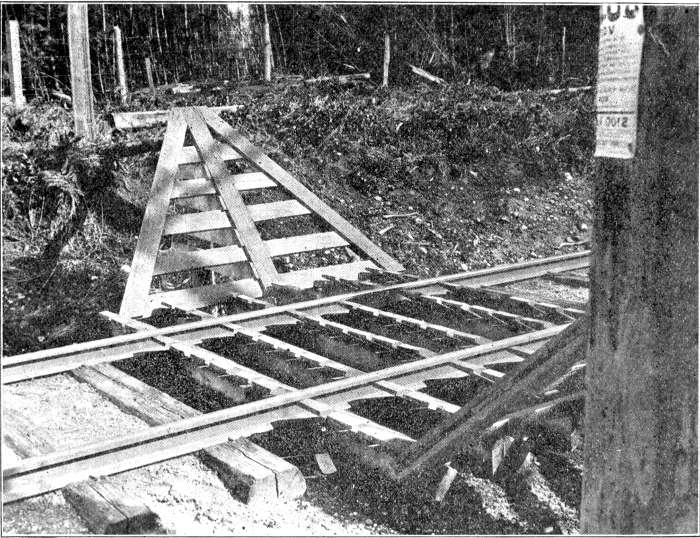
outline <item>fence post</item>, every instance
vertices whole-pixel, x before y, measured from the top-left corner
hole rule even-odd
[[[145,66],[148,83],[152,93],[154,100],[156,97],[156,90],[153,77],[151,61],[149,57],[145,57]]]
[[[263,3],[264,23],[263,27],[264,39],[264,81],[271,81],[272,59],[272,51],[269,25],[266,7]]]
[[[18,108],[25,107],[26,101],[23,93],[21,63],[21,58],[18,20],[8,20],[6,28],[7,32],[7,48],[9,55],[8,68],[9,66],[10,83],[12,99],[13,104]]]
[[[94,138],[94,114],[89,45],[88,22],[88,7],[86,3],[68,5],[68,28],[72,102],[75,130],[76,134],[90,140]]]
[[[123,53],[121,31],[118,26],[114,26],[114,39],[116,59],[115,61],[117,69],[118,85],[118,90],[120,97],[121,104],[126,104],[128,97],[128,90],[127,86]]]
[[[390,58],[390,37],[388,31],[384,36],[384,53],[383,70],[383,74],[382,87],[388,87],[389,72]]]

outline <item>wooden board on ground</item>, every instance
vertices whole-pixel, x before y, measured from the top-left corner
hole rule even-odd
[[[160,518],[144,504],[126,496],[124,492],[112,484],[109,478],[92,479],[70,485],[62,489],[63,495],[85,522],[90,531],[97,534],[166,534],[160,523]],[[44,432],[25,415],[9,409],[4,409],[3,432],[3,442],[20,457],[30,457],[53,452],[54,449]]]
[[[212,306],[238,293],[258,298],[275,284],[308,289],[327,275],[355,280],[362,271],[379,267],[393,271],[401,270],[402,266],[385,253],[358,230],[215,114],[214,109],[200,108],[171,109],[162,147],[120,311],[126,317],[148,316],[162,304],[188,309]],[[259,227],[264,222],[304,216],[320,217],[331,230],[264,239]],[[335,249],[355,248],[365,259],[353,252],[348,261],[320,267],[318,257],[306,256],[297,270],[279,272],[273,259]],[[254,200],[247,204],[243,191],[253,191]],[[269,199],[285,191],[291,199]],[[187,132],[194,143],[184,146]],[[233,173],[227,164],[233,161],[237,171]]]
[[[305,481],[300,471],[293,465],[244,438],[239,439],[204,449],[199,454],[200,458],[215,470],[231,493],[247,504],[273,502],[279,497],[291,499],[300,497],[306,490]],[[161,425],[188,417],[202,414],[164,393],[140,381],[110,365],[104,364],[96,367],[80,368],[72,373],[77,379],[90,385],[125,412],[136,416],[151,425]]]

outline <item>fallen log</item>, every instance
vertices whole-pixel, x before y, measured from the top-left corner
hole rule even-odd
[[[370,73],[360,73],[358,74],[353,74],[333,76],[323,76],[304,80],[305,83],[309,84],[332,81],[342,84],[348,83],[357,80],[370,80]]]
[[[426,71],[409,63],[408,65],[411,69],[413,73],[426,79],[434,83],[441,84],[447,84],[447,82],[443,79],[434,75],[433,75]]]
[[[109,117],[114,128],[121,130],[128,130],[154,127],[166,124],[169,112],[168,110],[156,110],[154,111],[132,112],[112,113]],[[209,109],[216,113],[225,112],[234,112],[241,109],[245,105],[228,105],[213,107]]]

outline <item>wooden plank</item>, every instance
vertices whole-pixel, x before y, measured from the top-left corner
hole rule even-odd
[[[161,251],[158,255],[154,269],[153,275],[157,275],[181,271],[189,269],[204,267],[210,267],[235,263],[238,262],[243,262],[247,260],[245,253],[239,246],[227,246],[201,250],[185,251],[179,250]]]
[[[298,498],[305,492],[306,486],[304,478],[296,467],[246,439],[238,439],[204,449],[198,456],[215,470],[230,491],[243,502],[258,503],[273,501],[279,496],[286,498]],[[79,380],[86,382],[124,411],[140,418],[150,425],[158,425],[190,416],[202,415],[201,413],[160,391],[109,365],[102,365],[95,368],[82,368],[73,373]]]
[[[212,129],[250,162],[277,182],[310,209],[324,219],[342,236],[352,244],[356,246],[379,265],[389,270],[399,271],[403,269],[402,265],[389,256],[346,220],[333,210],[318,197],[263,153],[261,149],[255,146],[217,116],[216,113],[205,108],[200,108],[201,113]]]
[[[170,235],[190,233],[221,229],[231,228],[231,223],[224,211],[215,210],[173,215],[167,217],[163,231],[163,235]],[[258,204],[247,206],[247,215],[255,222],[279,218],[308,214],[311,212],[295,200],[286,200],[277,202]]]
[[[310,214],[311,211],[295,200],[285,200],[276,202],[258,204],[247,206],[251,219],[256,222],[267,220]]]
[[[130,317],[148,314],[147,299],[158,250],[165,223],[174,178],[177,173],[176,157],[183,145],[187,126],[180,113],[172,113],[165,136],[143,220],[129,276],[121,304],[120,314]]]
[[[154,111],[129,112],[111,113],[111,119],[116,129],[125,130],[154,127],[166,124],[170,110],[156,110]],[[229,105],[225,106],[210,107],[217,112],[230,111],[234,112],[242,108],[245,105]]]
[[[163,229],[163,235],[173,235],[190,233],[221,229],[230,228],[231,224],[225,212],[220,210],[213,211],[204,211],[195,213],[191,213],[172,215],[166,217]]]
[[[277,272],[257,229],[239,192],[229,183],[224,180],[229,174],[220,154],[210,131],[199,110],[185,108],[183,112],[197,148],[204,161],[208,176],[212,179],[226,208],[227,214],[236,230],[241,244],[245,249],[252,265],[263,288],[269,287],[277,278]]]
[[[3,365],[2,384],[7,384],[42,376],[50,375],[74,369],[84,365],[90,365],[126,359],[141,353],[167,351],[168,347],[150,339],[142,341],[128,342],[116,346],[84,351],[60,356],[50,362],[44,362],[32,363],[31,361],[14,365]]]
[[[149,308],[153,309],[161,305],[166,305],[184,310],[191,310],[208,306],[227,300],[233,294],[243,293],[252,297],[262,297],[262,291],[257,281],[253,279],[243,279],[223,284],[203,286],[172,291],[162,292],[152,294],[147,297]]]
[[[358,274],[366,270],[371,267],[376,267],[369,259],[360,261],[315,268],[295,271],[279,274],[279,282],[282,284],[302,288],[308,288],[313,287],[315,281],[322,280],[324,275],[326,275],[354,280],[358,280]]]
[[[554,304],[514,297],[506,291],[494,292],[471,286],[457,285],[447,283],[445,285],[456,299],[469,303],[473,302],[477,305],[504,311],[532,318],[539,319],[553,323],[574,322],[575,318],[560,307]]]
[[[478,452],[481,448],[479,444],[480,432],[512,412],[541,401],[541,391],[567,371],[584,357],[588,333],[589,323],[587,318],[581,318],[552,339],[519,367],[516,371],[505,377],[448,419],[423,436],[416,445],[403,455],[406,465],[396,478],[403,479],[429,464],[439,464],[449,459],[453,451],[473,450]]]
[[[179,165],[202,163],[202,160],[195,146],[184,146],[178,157],[179,157],[178,162]],[[223,161],[227,161],[241,159],[241,155],[228,145],[215,142],[216,149]]]
[[[345,390],[458,360],[472,358],[477,365],[483,356],[500,350],[553,336],[564,328],[560,326],[554,328],[513,337],[487,344],[444,354],[316,386],[283,394],[190,418],[166,425],[153,427],[147,432],[137,433],[25,460],[5,469],[3,499],[6,502],[58,488],[96,473],[108,474],[192,452],[224,441],[232,437],[248,436],[252,425],[259,429],[270,421],[293,415],[300,405],[289,405],[304,401],[305,406],[313,398]],[[206,321],[220,322],[217,318]]]
[[[180,438],[177,444],[163,440],[156,440],[149,443],[128,447],[116,457],[114,453],[104,454],[95,453],[87,460],[76,460],[64,466],[48,468],[40,477],[13,475],[10,468],[5,470],[3,488],[3,504],[64,487],[72,483],[90,478],[95,475],[104,476],[147,465],[187,454],[234,439],[268,431],[272,428],[271,424],[278,421],[311,418],[317,416],[298,405],[294,405],[270,411],[229,424],[220,425],[209,430],[204,436],[202,432],[192,432],[188,435]],[[166,424],[153,428],[167,428]],[[33,458],[22,460],[26,463]]]
[[[186,180],[176,181],[173,188],[171,198],[176,199],[207,195],[215,195],[217,192],[212,181],[204,177]],[[236,188],[240,191],[252,190],[257,189],[275,187],[275,182],[265,175],[259,172],[251,172],[231,175],[227,176],[227,181],[233,181]]]
[[[323,314],[311,311],[320,308],[337,308],[337,303],[346,300],[353,300],[369,294],[398,290],[420,290],[428,286],[442,282],[457,281],[464,283],[480,282],[485,279],[496,280],[500,283],[508,282],[510,277],[517,281],[531,277],[524,277],[524,272],[551,272],[559,268],[566,270],[572,265],[588,265],[590,252],[577,253],[525,262],[469,272],[430,278],[415,282],[408,282],[396,284],[377,289],[355,291],[343,294],[285,305],[255,310],[168,327],[73,344],[51,349],[41,350],[3,358],[2,365],[4,373],[8,367],[45,360],[85,351],[104,349],[132,342],[148,340],[155,337],[169,335],[212,326],[227,322],[239,322],[283,313],[293,310],[306,310],[312,313]],[[531,344],[540,338],[514,345]],[[108,316],[113,314],[105,311],[101,314]]]
[[[66,500],[84,521],[91,532],[98,534],[166,534],[161,525],[159,517],[144,504],[127,497],[124,492],[114,486],[109,479],[91,480],[68,485],[62,492]],[[18,455],[25,458],[53,452],[54,449],[44,430],[36,425],[29,417],[10,408],[4,407],[3,440]]]
[[[401,315],[393,312],[385,311],[359,303],[348,301],[342,301],[341,304],[351,309],[368,313],[376,317],[381,317],[393,320],[398,323],[406,323],[424,330],[432,330],[443,334],[451,338],[461,338],[475,345],[488,343],[492,340],[475,334],[467,333],[448,327],[437,324],[430,323],[420,319]]]
[[[544,275],[545,278],[553,282],[577,288],[582,288],[589,289],[591,284],[588,276],[582,276],[570,273],[556,274],[558,273],[553,273]]]
[[[334,248],[348,245],[347,241],[334,232],[325,232],[268,240],[265,242],[271,257],[304,252]]]

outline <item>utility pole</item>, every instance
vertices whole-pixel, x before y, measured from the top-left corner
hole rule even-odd
[[[594,182],[594,229],[591,274],[591,329],[587,366],[581,530],[584,534],[696,534],[698,530],[698,452],[697,437],[698,367],[698,7],[624,6],[606,8],[615,24],[644,15],[632,28],[644,37],[635,140],[625,140],[618,148],[623,158],[602,157],[597,160]],[[626,116],[618,111],[607,123],[623,122]],[[601,120],[601,80],[599,63],[598,106]],[[624,50],[616,56],[623,58],[630,51]],[[609,147],[612,154],[615,140],[611,138]],[[606,12],[600,16],[605,25]]]

